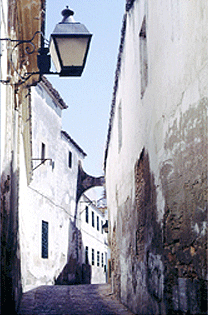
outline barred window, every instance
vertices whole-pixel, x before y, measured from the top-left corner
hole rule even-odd
[[[43,258],[47,259],[48,257],[48,222],[44,221],[42,221],[42,258]]]

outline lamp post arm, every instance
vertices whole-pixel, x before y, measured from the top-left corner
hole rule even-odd
[[[30,45],[31,46],[27,46],[24,51],[28,55],[30,55],[34,53],[36,48],[35,43],[34,45],[33,41],[38,33],[39,33],[46,43],[49,44],[49,41],[45,38],[43,33],[41,32],[43,31],[36,31],[32,37],[31,39],[27,40],[10,40],[13,41],[18,41],[18,42],[12,49],[10,56],[10,61],[12,65],[13,68],[18,75],[19,77],[22,81],[21,83],[23,83],[29,79],[34,73],[26,73],[25,76],[23,76],[20,74],[15,66],[14,62],[12,57],[13,55],[14,50],[20,45],[25,44],[25,43]]]

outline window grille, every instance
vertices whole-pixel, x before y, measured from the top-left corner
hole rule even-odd
[[[47,259],[48,257],[48,222],[44,221],[42,221],[42,258]]]

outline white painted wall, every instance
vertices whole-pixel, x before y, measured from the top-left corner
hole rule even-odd
[[[162,2],[158,0],[151,4],[144,1],[134,1],[134,9],[127,13],[127,24],[126,33],[116,96],[115,113],[113,119],[113,127],[111,131],[107,160],[106,171],[107,194],[111,225],[116,225],[117,207],[123,203],[128,196],[134,195],[134,166],[144,146],[149,153],[151,168],[154,174],[158,193],[158,219],[161,220],[164,209],[159,176],[160,164],[169,158],[172,153],[165,150],[164,143],[166,137],[175,120],[179,123],[180,117],[190,109],[194,107],[196,102],[208,95],[207,79],[208,57],[208,6],[207,2],[198,0],[193,2],[166,1]],[[139,35],[145,14],[147,21],[148,61],[148,84],[143,98],[141,100],[140,85],[140,72]],[[122,110],[122,149],[118,151],[118,109],[121,103]]]
[[[146,309],[150,297],[145,284],[145,262],[142,261],[138,269],[136,269],[137,259],[135,252],[136,231],[138,222],[132,222],[133,214],[135,207],[135,167],[143,148],[148,153],[151,173],[156,191],[156,221],[163,225],[164,213],[168,207],[179,216],[195,207],[196,195],[190,205],[181,210],[188,199],[185,195],[185,185],[197,181],[202,185],[207,172],[207,143],[208,131],[207,127],[208,67],[208,4],[207,0],[183,1],[159,1],[135,0],[133,5],[126,17],[126,32],[121,55],[121,61],[120,71],[116,73],[118,80],[116,88],[115,101],[107,151],[106,168],[106,187],[110,226],[110,239],[117,243],[117,247],[112,248],[112,260],[114,264],[113,279],[120,283],[120,292],[122,301],[126,304],[136,313],[144,307],[143,314],[148,313]],[[145,16],[146,22],[148,73],[148,83],[143,96],[141,96],[140,45],[139,36]],[[122,111],[122,145],[119,149],[119,131],[121,111]],[[164,176],[169,186],[169,199],[165,199],[165,191]],[[124,216],[132,225],[132,231],[126,230]],[[179,203],[178,190],[184,192]],[[202,213],[204,210],[205,198],[201,198],[202,206]],[[162,174],[164,167],[170,167],[166,174]],[[132,286],[135,276],[137,285]],[[162,268],[156,255],[155,260]],[[188,229],[192,231],[195,223]],[[171,192],[171,182],[174,187]],[[203,274],[207,273],[202,269]]]
[[[33,158],[41,158],[41,146],[43,141],[46,147],[46,158],[50,158],[53,162],[53,168],[49,160],[33,171],[33,178],[31,183],[27,187],[25,169],[23,143],[21,142],[20,192],[19,209],[21,256],[22,279],[23,291],[26,291],[43,284],[53,284],[67,262],[69,247],[69,231],[70,221],[74,218],[78,164],[78,160],[83,160],[84,156],[66,137],[61,134],[61,109],[58,104],[58,101],[53,99],[46,91],[42,83],[35,88],[32,88],[32,132]],[[48,239],[49,237],[48,259],[41,257],[42,229],[42,220],[48,222],[49,230]],[[72,153],[72,168],[68,168],[68,156],[70,150]],[[38,165],[41,161],[33,161],[33,167]]]
[[[105,224],[106,214],[99,210],[86,195],[82,195],[80,199],[78,208],[79,218],[79,222],[78,222],[82,237],[82,249],[80,254],[82,263],[85,263],[85,250],[88,245],[88,253],[89,265],[91,265],[91,284],[102,283],[106,283],[107,276],[104,265],[107,269],[107,264],[108,246],[107,235],[103,230],[102,234],[102,224]],[[92,226],[92,212],[94,212],[94,219],[95,227]],[[94,249],[94,265],[92,265],[92,249]],[[86,207],[88,207],[88,224],[86,221]],[[99,250],[99,266],[97,266],[97,253]],[[97,216],[99,219],[99,230],[97,230]],[[102,264],[102,253],[103,255],[103,267]],[[101,221],[103,222],[101,225]]]

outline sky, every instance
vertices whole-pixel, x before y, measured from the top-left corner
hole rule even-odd
[[[47,76],[50,81],[69,107],[62,111],[62,129],[68,133],[87,154],[83,164],[84,170],[89,174],[95,176],[103,175],[103,159],[106,142],[109,118],[117,59],[119,45],[120,41],[123,16],[125,8],[125,0],[106,0],[102,1],[96,0],[69,0],[69,2],[58,0],[46,0],[46,36],[48,40],[50,35],[55,27],[62,19],[61,11],[67,6],[75,12],[74,19],[78,22],[83,23],[93,35],[84,71],[81,77],[75,78],[62,78],[53,75]]]

